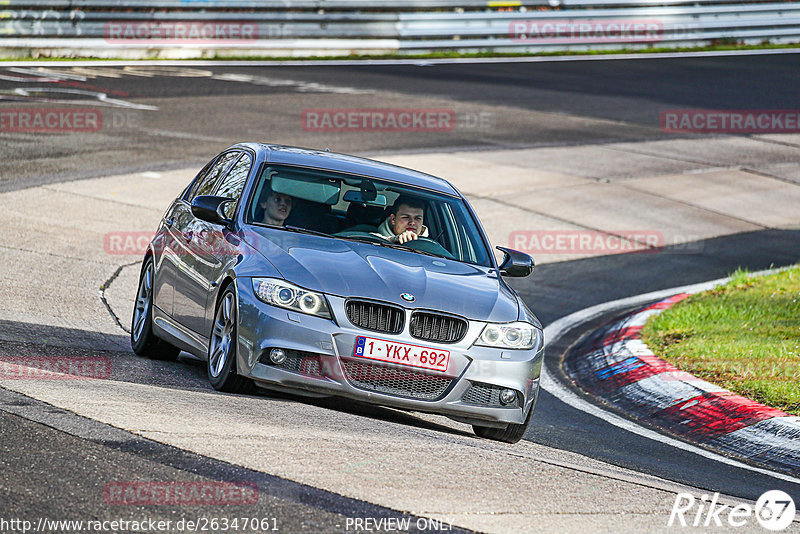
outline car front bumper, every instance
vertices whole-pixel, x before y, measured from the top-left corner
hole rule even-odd
[[[254,380],[261,386],[317,395],[333,395],[403,409],[441,414],[466,423],[488,426],[501,426],[507,423],[523,423],[537,399],[543,352],[541,335],[531,350],[514,350],[473,346],[486,323],[470,320],[467,333],[459,343],[435,343],[414,338],[409,334],[408,313],[402,334],[394,335],[362,329],[351,324],[345,313],[345,298],[327,296],[334,320],[297,313],[266,304],[255,297],[249,278],[239,278],[237,282],[239,305],[239,323],[238,372]],[[446,372],[416,370],[406,366],[364,359],[353,355],[357,335],[450,351],[450,361]],[[517,392],[517,400],[508,406],[498,401],[499,389],[511,388]],[[272,348],[279,348],[288,354],[287,362],[281,365],[271,364],[268,355]]]

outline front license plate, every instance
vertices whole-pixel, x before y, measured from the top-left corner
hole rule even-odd
[[[447,371],[451,351],[431,348],[362,336],[357,336],[353,356],[438,371]]]

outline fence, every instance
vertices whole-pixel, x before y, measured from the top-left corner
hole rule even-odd
[[[761,2],[733,4],[718,0],[543,0],[532,1],[420,0],[369,2],[354,0],[279,1],[275,0],[125,0],[3,0],[0,15],[0,54],[10,56],[173,57],[342,55],[396,53],[409,54],[442,51],[473,52],[520,52],[694,46],[723,42],[748,43],[788,43],[800,41],[800,2]]]

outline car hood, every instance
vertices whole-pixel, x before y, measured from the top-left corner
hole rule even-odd
[[[471,319],[498,322],[508,322],[517,320],[519,313],[518,303],[513,292],[486,268],[421,254],[369,244],[266,228],[253,228],[245,234],[245,239],[273,265],[286,280],[304,288],[342,297],[359,297],[390,302],[406,307],[445,311]],[[406,302],[400,297],[405,292],[416,297],[413,303]]]

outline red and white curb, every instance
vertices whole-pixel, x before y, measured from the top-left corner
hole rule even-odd
[[[640,331],[648,319],[689,296],[689,292],[680,292],[623,317],[591,334],[568,354],[564,362],[565,371],[584,390],[644,422],[666,430],[685,439],[795,476],[800,475],[800,419],[741,396],[682,371],[654,355],[640,339]]]

